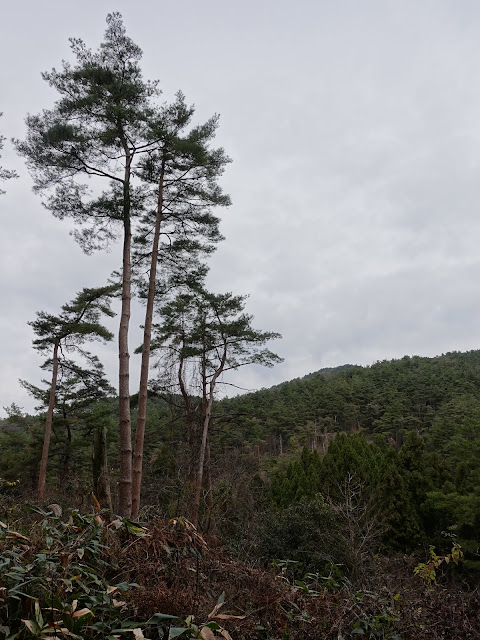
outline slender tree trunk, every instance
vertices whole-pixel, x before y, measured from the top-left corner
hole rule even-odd
[[[49,398],[49,404],[47,412],[44,439],[39,474],[37,491],[39,500],[44,500],[46,482],[46,477],[49,449],[51,437],[53,419],[53,415],[55,403],[56,386],[58,371],[58,351],[60,342],[58,339],[54,344],[53,358],[52,363],[52,379]]]
[[[224,369],[227,355],[227,346],[225,338],[221,363],[210,381],[208,397],[206,391],[206,377],[205,348],[204,350],[202,366],[203,390],[203,396],[206,401],[202,438],[200,450],[198,469],[194,502],[192,513],[192,523],[197,527],[199,513],[201,493],[203,480],[203,474],[209,428],[214,397],[214,393],[216,382]]]
[[[139,514],[142,473],[144,441],[148,392],[149,363],[150,355],[151,335],[156,284],[156,275],[160,234],[163,215],[163,187],[165,167],[165,158],[163,158],[160,175],[156,218],[152,251],[148,293],[145,318],[141,366],[136,433],[133,461],[132,506],[132,516],[135,520]]]
[[[124,232],[123,255],[122,288],[122,301],[119,334],[119,419],[120,453],[119,502],[119,515],[130,518],[132,505],[132,451],[129,376],[129,351],[128,338],[131,302],[131,231],[130,208],[130,187],[129,183],[131,158],[128,148],[126,150],[126,164],[124,186]]]
[[[207,522],[205,528],[205,533],[208,534],[209,533],[214,534],[215,530],[215,519],[214,514],[213,489],[211,473],[211,468],[210,445],[208,439],[207,441],[205,461],[205,469],[207,489],[207,503],[208,515]]]
[[[201,446],[200,451],[196,484],[194,502],[192,514],[192,522],[196,527],[198,524],[198,520],[200,503],[203,480],[204,464],[205,460],[207,441],[212,407],[213,403],[213,390],[212,390],[209,397],[204,420]]]
[[[63,461],[63,468],[62,472],[64,481],[67,481],[69,475],[69,471],[71,455],[72,432],[66,415],[64,411],[64,417],[67,433],[67,437],[64,454]]]
[[[93,487],[94,493],[100,504],[107,507],[111,515],[112,512],[112,506],[107,459],[107,428],[105,424],[94,431],[92,463]]]
[[[191,399],[186,389],[183,377],[183,370],[184,360],[181,356],[178,371],[178,378],[180,390],[185,403],[187,421],[189,450],[188,477],[189,482],[192,486],[194,482],[195,454],[194,456],[195,438],[195,421],[194,408],[192,404]],[[184,341],[182,345],[184,347]]]

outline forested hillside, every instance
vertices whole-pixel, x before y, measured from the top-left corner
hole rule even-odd
[[[477,406],[480,399],[480,350],[464,353],[450,353],[433,358],[411,357],[406,356],[400,360],[379,362],[369,367],[348,366],[311,374],[306,378],[294,380],[275,387],[225,400],[220,405],[225,413],[241,415],[255,422],[260,437],[267,438],[274,436],[285,441],[294,436],[301,445],[309,446],[333,433],[341,431],[354,432],[362,430],[368,435],[381,434],[387,436],[398,449],[407,431],[414,430],[438,447],[445,446],[444,438],[461,428],[469,418],[473,421],[479,417]],[[251,440],[246,430],[244,438]]]

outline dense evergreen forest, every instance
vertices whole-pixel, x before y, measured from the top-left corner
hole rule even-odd
[[[30,415],[14,404],[6,407],[8,417],[0,422],[0,636],[8,640],[32,638],[176,638],[284,640],[298,638],[472,638],[480,636],[478,585],[480,576],[480,351],[447,354],[435,358],[409,357],[362,367],[347,364],[230,399],[221,391],[231,371],[251,365],[272,367],[282,359],[268,347],[280,334],[255,328],[246,307],[247,296],[207,290],[208,258],[222,239],[217,210],[231,205],[219,182],[230,160],[223,149],[213,147],[219,116],[196,125],[194,108],[179,91],[171,103],[161,102],[158,82],[143,79],[140,48],[127,36],[120,13],[108,14],[104,40],[95,52],[75,37],[71,42],[73,62],[42,75],[58,98],[51,108],[26,118],[27,138],[15,141],[47,210],[61,220],[70,217],[78,244],[89,255],[119,240],[118,269],[103,286],[86,287],[53,309],[39,311],[29,323],[35,335],[33,346],[44,358],[45,381],[19,383],[37,401],[36,415]],[[113,341],[114,335],[103,322],[119,308],[118,345],[118,386],[113,388],[91,343]],[[132,305],[141,302],[145,311],[138,387],[130,371],[129,336]],[[13,171],[0,168],[0,181],[16,178]]]

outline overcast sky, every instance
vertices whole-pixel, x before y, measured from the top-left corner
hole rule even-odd
[[[217,141],[233,159],[221,183],[234,202],[222,215],[224,241],[211,262],[210,289],[251,294],[247,304],[258,328],[283,333],[283,340],[271,345],[286,361],[272,370],[245,370],[233,380],[249,390],[264,387],[326,367],[350,363],[364,364],[414,354],[426,356],[480,347],[480,42],[480,2],[473,0],[296,0],[185,0],[181,3],[86,0],[82,2],[19,0],[2,4],[0,132],[7,137],[25,137],[24,116],[51,107],[56,96],[39,75],[70,56],[68,37],[81,37],[93,49],[102,41],[107,12],[121,11],[129,35],[144,49],[144,77],[160,80],[166,100],[180,88],[197,108],[198,122],[217,112],[222,116]],[[1,230],[0,239],[0,407],[16,403],[30,411],[35,404],[18,385],[18,378],[39,382],[41,358],[31,348],[33,334],[27,324],[39,309],[55,313],[84,286],[101,286],[121,260],[121,246],[114,246],[109,254],[84,255],[69,234],[69,224],[55,220],[32,192],[28,171],[7,140],[0,164],[18,171],[20,179],[6,183],[7,194],[0,197]],[[116,376],[115,344],[98,350],[114,385]],[[132,358],[131,393],[138,390],[138,360]],[[132,332],[131,351],[140,343],[139,333]],[[141,312],[135,313],[134,326],[141,323]]]

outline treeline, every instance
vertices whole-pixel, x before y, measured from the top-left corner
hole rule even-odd
[[[397,449],[402,445],[405,435],[412,430],[417,431],[438,449],[447,452],[450,434],[456,433],[474,439],[480,416],[480,350],[465,353],[455,352],[432,358],[406,356],[402,359],[380,362],[368,367],[352,366],[336,371],[315,374],[273,387],[222,401],[219,405],[219,415],[232,416],[233,437],[249,441],[256,437],[263,447],[270,441],[270,453],[279,452],[280,446],[285,449],[289,442],[312,449],[324,447],[332,435],[341,431],[352,432],[363,431],[369,435],[379,434],[386,436]],[[470,423],[473,430],[467,431]]]

